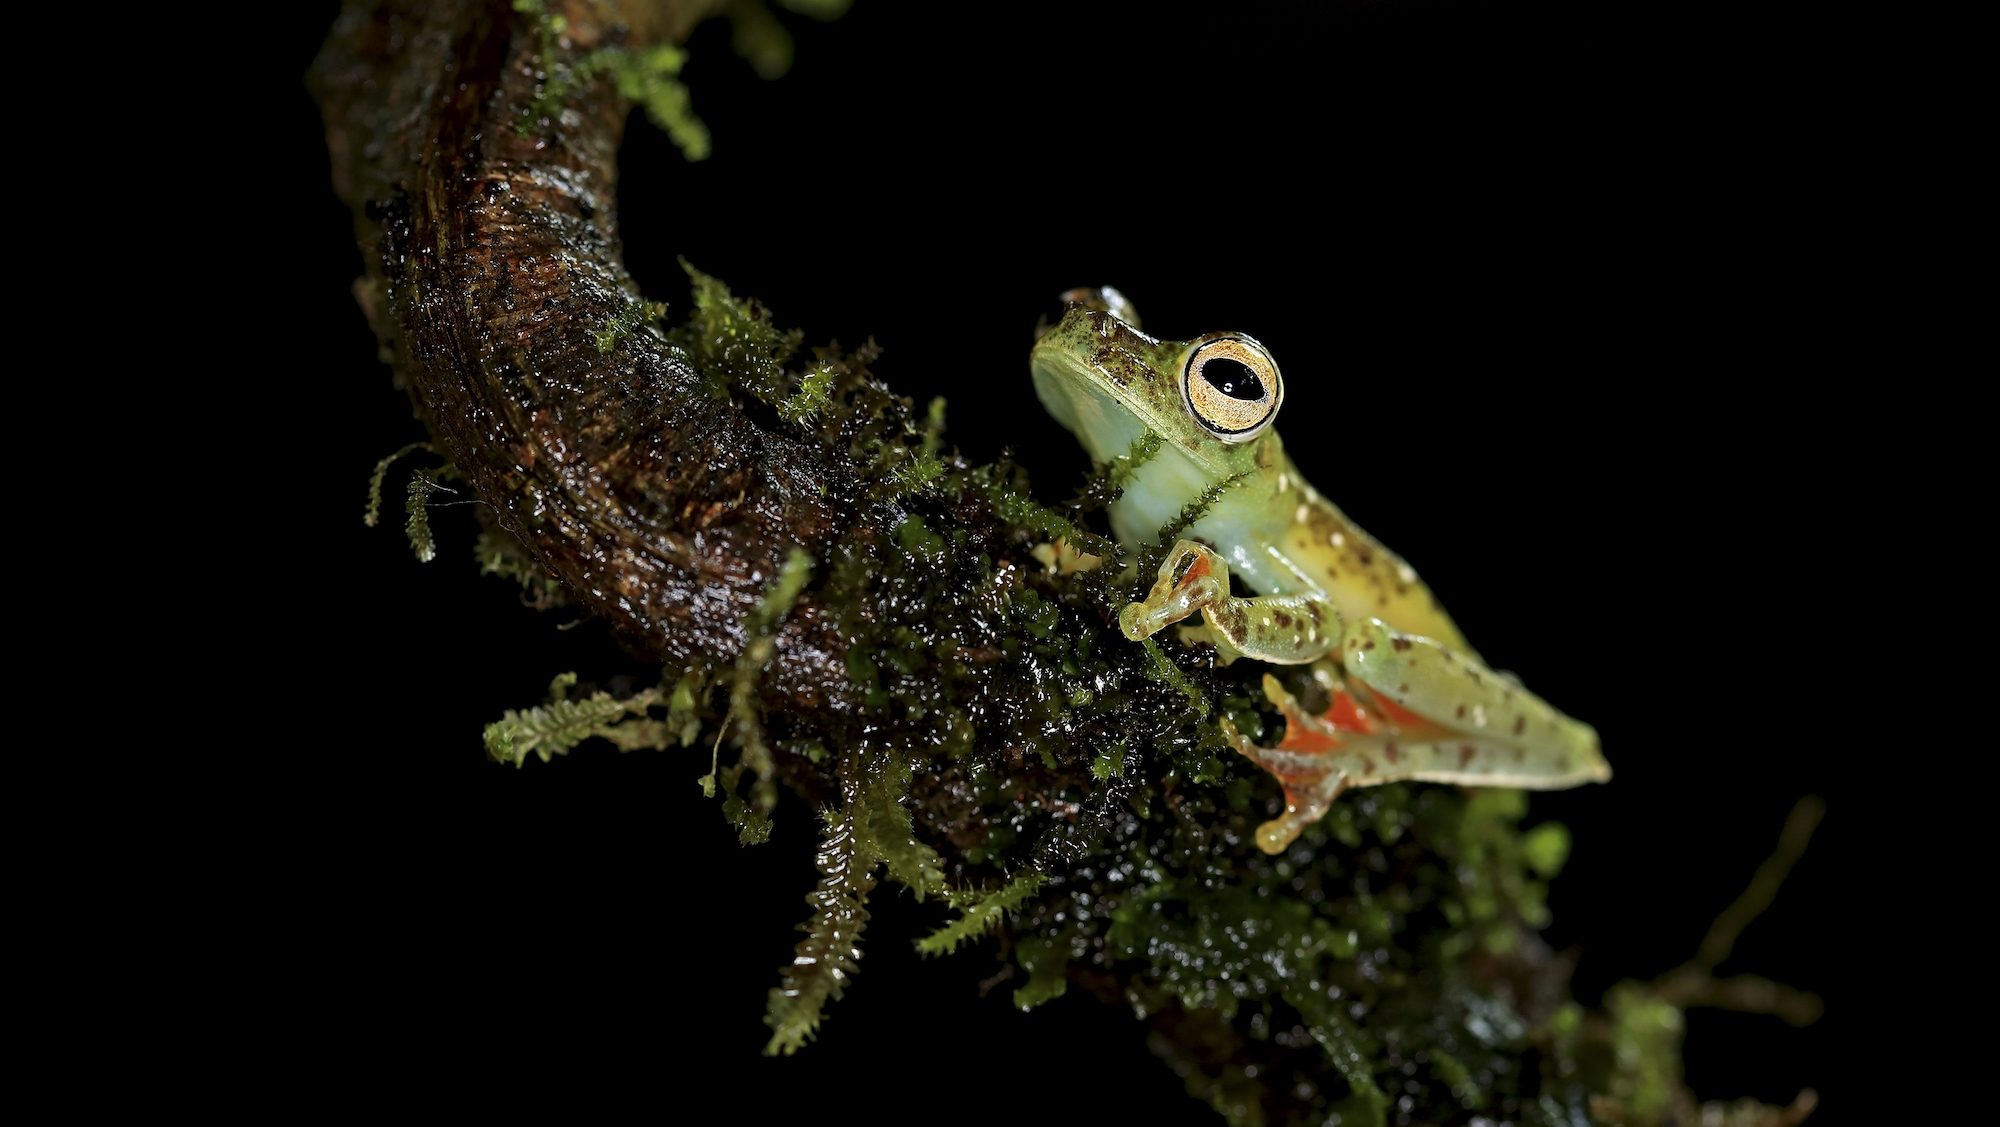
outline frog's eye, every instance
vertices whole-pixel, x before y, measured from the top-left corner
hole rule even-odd
[[[1189,355],[1183,374],[1184,401],[1194,418],[1216,436],[1230,442],[1246,442],[1256,437],[1270,424],[1283,400],[1283,385],[1277,366],[1263,347],[1248,337],[1232,334],[1208,338],[1195,347]]]

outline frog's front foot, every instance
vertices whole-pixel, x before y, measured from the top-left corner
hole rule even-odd
[[[1126,605],[1119,614],[1120,628],[1127,638],[1138,641],[1202,611],[1209,638],[1228,659],[1243,656],[1280,664],[1298,664],[1320,659],[1338,639],[1338,614],[1313,595],[1231,596],[1228,564],[1218,553],[1194,540],[1178,540],[1161,564],[1155,584],[1143,600]]]
[[[1145,639],[1211,605],[1227,594],[1228,575],[1226,563],[1210,549],[1193,541],[1181,540],[1162,562],[1156,581],[1144,600],[1127,604],[1119,614],[1120,629],[1127,638],[1135,641]]]

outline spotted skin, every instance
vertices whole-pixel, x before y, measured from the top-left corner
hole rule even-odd
[[[1165,439],[1158,454],[1137,468],[1110,512],[1113,529],[1126,545],[1143,545],[1193,501],[1219,486],[1223,491],[1169,550],[1147,595],[1120,610],[1121,631],[1136,641],[1196,616],[1225,661],[1248,658],[1278,665],[1310,665],[1333,703],[1320,715],[1307,715],[1276,678],[1266,675],[1265,692],[1287,722],[1277,747],[1260,748],[1224,722],[1226,735],[1238,751],[1270,772],[1285,790],[1286,812],[1259,828],[1258,845],[1273,854],[1287,848],[1345,788],[1405,780],[1547,789],[1609,779],[1594,729],[1560,713],[1506,676],[1489,670],[1412,567],[1357,526],[1298,474],[1271,424],[1284,397],[1283,378],[1263,347],[1242,334],[1211,334],[1184,342],[1157,340],[1140,332],[1128,302],[1113,291],[1072,291],[1064,318],[1038,338],[1032,358],[1037,394],[1100,463],[1124,453],[1149,430]],[[1193,383],[1212,354],[1233,360],[1230,403]],[[1231,595],[1232,575],[1257,594]]]

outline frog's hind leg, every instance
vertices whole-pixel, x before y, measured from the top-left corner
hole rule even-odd
[[[1396,631],[1377,618],[1351,623],[1338,655],[1349,682],[1366,706],[1403,737],[1395,777],[1462,784],[1556,789],[1609,780],[1611,774],[1594,729],[1561,713],[1511,679],[1432,639]]]
[[[1314,667],[1314,676],[1328,692],[1330,706],[1319,716],[1306,712],[1273,676],[1264,677],[1265,694],[1286,718],[1285,735],[1275,748],[1261,748],[1225,724],[1225,734],[1239,751],[1271,773],[1285,787],[1286,814],[1259,827],[1257,844],[1268,852],[1279,852],[1322,815],[1343,789],[1407,780],[1552,790],[1610,779],[1610,768],[1601,755],[1595,730],[1558,712],[1511,680],[1431,639],[1397,632],[1375,618],[1350,624],[1338,654],[1346,679],[1335,679],[1328,662]]]
[[[1119,617],[1122,632],[1134,641],[1145,638],[1200,611],[1210,633],[1227,657],[1245,656],[1277,664],[1301,664],[1318,660],[1338,643],[1340,632],[1338,614],[1315,597],[1275,595],[1244,598],[1230,595],[1228,565],[1216,552],[1192,540],[1179,540],[1161,564],[1156,582],[1144,600],[1126,605]]]

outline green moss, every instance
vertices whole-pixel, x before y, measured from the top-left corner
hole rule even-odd
[[[663,302],[630,301],[601,329],[593,332],[593,341],[599,353],[609,353],[625,338],[652,324],[665,315],[666,307]]]
[[[378,524],[382,493],[386,475],[393,463],[418,450],[429,452],[433,449],[427,442],[415,442],[407,445],[378,461],[372,471],[368,482],[367,497],[364,513],[364,526],[373,528]]]
[[[1657,1122],[1673,1104],[1681,1089],[1680,1050],[1684,1027],[1681,1011],[1639,983],[1625,982],[1611,989],[1605,1003],[1611,1020],[1617,1067],[1611,1095],[1627,1118],[1635,1122]]]
[[[534,609],[543,610],[569,605],[567,590],[559,580],[529,556],[512,536],[493,527],[482,528],[473,548],[481,574],[496,575],[514,582],[521,590],[523,602]]]
[[[861,938],[869,918],[865,900],[876,884],[873,872],[879,859],[867,852],[846,813],[826,812],[824,833],[818,855],[819,885],[807,899],[814,912],[801,928],[806,934],[781,977],[781,984],[768,995],[766,1023],[773,1031],[764,1051],[772,1055],[789,1055],[805,1045],[817,1031],[826,1005],[840,997],[855,972]]]
[[[651,122],[665,132],[690,162],[704,160],[711,152],[711,137],[705,124],[694,114],[689,89],[677,79],[686,59],[685,53],[673,44],[659,44],[638,53],[605,48],[594,54],[604,57],[604,68],[612,75],[621,96],[641,107]]]
[[[1544,880],[1551,879],[1557,875],[1566,861],[1570,848],[1570,837],[1566,827],[1558,823],[1546,823],[1531,830],[1523,840],[1523,856],[1536,874]]]
[[[822,364],[814,367],[802,376],[797,391],[779,405],[779,414],[794,425],[803,426],[814,420],[829,404],[834,384],[835,370],[831,365]]]
[[[946,401],[943,397],[933,397],[927,410],[919,456],[926,459],[935,459],[942,445],[945,423]]]
[[[864,853],[882,858],[890,877],[912,891],[919,901],[946,888],[942,862],[936,851],[919,839],[905,804],[914,763],[885,754],[874,756],[857,774],[848,815]]]
[[[1070,959],[1071,933],[1063,932],[1051,937],[1031,935],[1020,938],[1016,944],[1014,955],[1016,961],[1027,977],[1026,983],[1013,992],[1012,1000],[1019,1009],[1028,1010],[1061,996],[1067,992]]]
[[[1017,909],[1038,890],[1045,878],[1040,873],[1027,873],[992,892],[959,896],[953,899],[962,912],[958,918],[917,942],[917,950],[924,955],[948,954],[962,944],[991,932],[998,927],[1006,916]]]
[[[1012,526],[1024,529],[1044,539],[1060,539],[1088,553],[1108,558],[1116,554],[1116,547],[1108,538],[1080,527],[1070,519],[995,481],[985,482],[987,498],[1002,521]]]
[[[731,682],[729,716],[742,753],[737,775],[746,770],[755,776],[746,809],[725,808],[742,830],[746,844],[763,841],[769,835],[769,815],[776,802],[776,767],[754,696],[759,677],[776,652],[773,639],[777,627],[794,604],[812,574],[813,558],[800,549],[792,550],[763,600],[744,619],[743,628],[748,641],[736,664]],[[730,791],[733,802],[736,777],[732,777]]]
[[[1134,440],[1126,452],[1094,468],[1079,491],[1074,507],[1084,511],[1103,509],[1121,496],[1138,469],[1157,455],[1164,445],[1164,438],[1156,432],[1148,430]]]
[[[419,472],[413,474],[407,485],[405,509],[406,513],[405,532],[412,549],[419,562],[429,562],[436,557],[436,543],[429,524],[428,509],[430,498],[440,492],[451,493],[456,492]]]
[[[582,699],[571,699],[568,694],[578,677],[573,671],[557,676],[550,685],[548,704],[518,711],[508,710],[499,720],[486,726],[483,739],[490,758],[519,768],[533,755],[545,762],[569,752],[588,739],[603,738],[623,750],[666,747],[668,725],[648,716],[648,710],[661,699],[657,690],[647,690],[622,699],[600,691]]]
[[[579,89],[608,76],[623,98],[640,106],[653,123],[667,133],[689,161],[700,161],[710,154],[710,137],[705,125],[693,114],[689,92],[678,76],[687,59],[684,50],[667,42],[636,50],[610,45],[577,56],[567,52],[564,37],[569,29],[563,15],[549,12],[544,0],[513,0],[513,10],[527,18],[539,44],[541,90],[515,126],[524,135],[550,126],[560,118],[565,104]]]
[[[799,349],[800,335],[777,330],[769,312],[757,301],[736,298],[724,283],[699,271],[684,259],[680,263],[690,279],[693,314],[685,325],[670,334],[670,339],[682,348],[698,371],[707,378],[714,393],[720,396],[735,387],[766,403],[775,404],[786,398],[791,382],[783,365]]]

